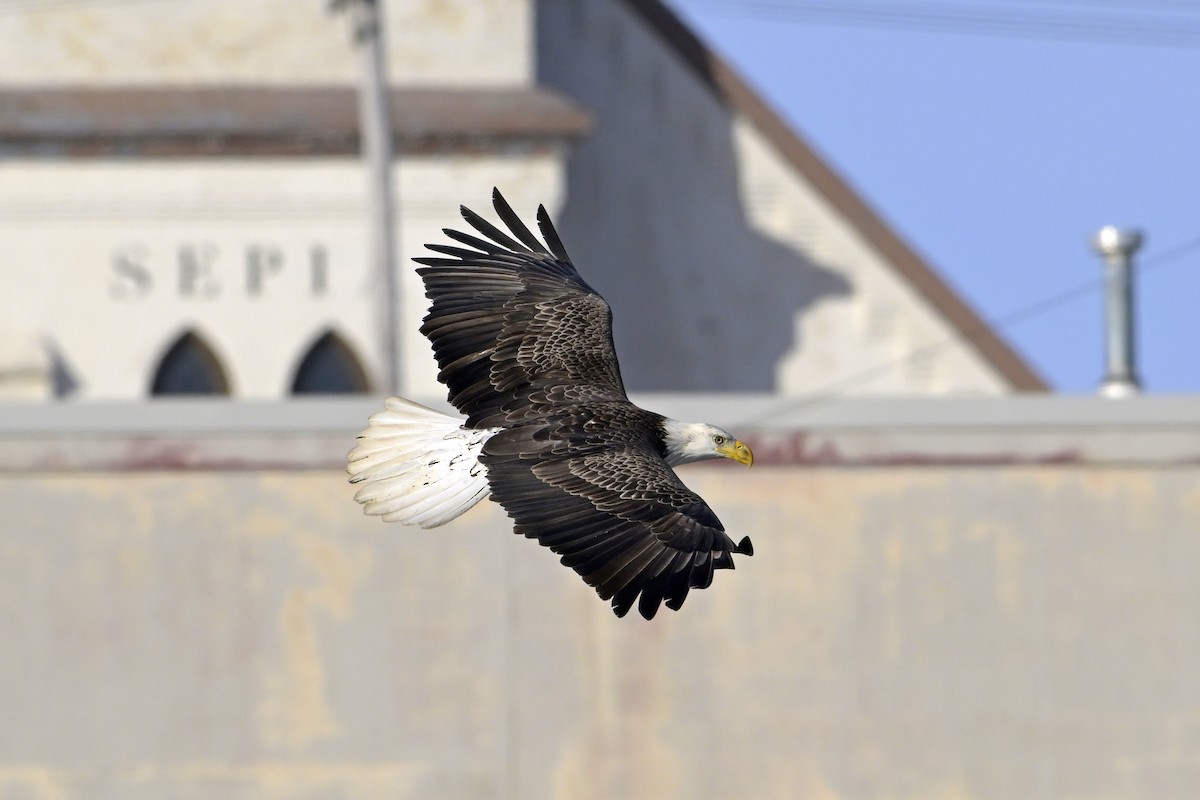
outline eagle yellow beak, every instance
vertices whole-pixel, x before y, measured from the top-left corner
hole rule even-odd
[[[731,459],[748,466],[752,466],[754,458],[751,449],[740,440],[735,440],[728,444],[717,448],[716,452],[725,457]]]

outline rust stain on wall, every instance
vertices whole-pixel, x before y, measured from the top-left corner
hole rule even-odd
[[[0,797],[26,798],[30,800],[64,800],[68,796],[57,771],[45,766],[0,766]]]
[[[320,630],[331,621],[346,620],[352,609],[352,597],[357,582],[373,567],[370,555],[365,549],[344,547],[331,540],[310,533],[298,532],[290,540],[309,574],[317,577],[316,585],[288,589],[283,598],[278,619],[278,630],[282,643],[282,660],[267,678],[259,711],[262,738],[267,744],[297,750],[338,733],[339,727],[326,693],[326,674],[321,651]]]
[[[675,718],[669,677],[665,669],[663,618],[636,628],[621,630],[622,622],[612,617],[601,605],[585,610],[585,629],[577,640],[577,679],[587,700],[584,719],[580,719],[570,740],[562,747],[554,774],[555,796],[584,800],[605,800],[616,797],[678,797],[684,767],[680,755],[667,741],[666,733]],[[631,650],[660,668],[641,671],[620,658],[618,653]]]

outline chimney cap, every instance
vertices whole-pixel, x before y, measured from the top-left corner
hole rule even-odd
[[[1109,225],[1100,229],[1092,239],[1092,246],[1095,251],[1106,256],[1122,254],[1128,256],[1135,252],[1143,243],[1143,235],[1140,231],[1133,229],[1120,229],[1115,226]]]

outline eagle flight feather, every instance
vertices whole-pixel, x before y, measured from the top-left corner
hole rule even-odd
[[[478,235],[443,229],[454,244],[426,244],[435,256],[416,258],[431,306],[420,330],[431,342],[450,401],[466,418],[454,418],[398,397],[389,398],[383,411],[373,416],[348,457],[348,469],[366,513],[425,528],[447,523],[489,495],[505,509],[519,533],[552,550],[623,617],[634,605],[649,620],[663,604],[678,611],[691,589],[708,588],[716,570],[734,568],[733,554],[753,555],[748,537],[735,544],[709,506],[679,480],[672,466],[706,458],[726,457],[752,464],[750,448],[715,426],[679,422],[637,407],[626,396],[613,344],[611,309],[577,272],[543,206],[536,212],[541,241],[528,229],[497,190],[492,205],[508,233],[463,206],[462,216]]]

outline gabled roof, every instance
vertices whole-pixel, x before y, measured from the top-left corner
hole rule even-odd
[[[788,163],[890,263],[901,278],[930,303],[960,337],[1005,378],[1015,391],[1044,392],[1050,389],[1044,380],[871,208],[762,97],[740,77],[734,69],[708,47],[662,0],[619,0],[655,31],[661,39],[725,105],[750,121]]]

